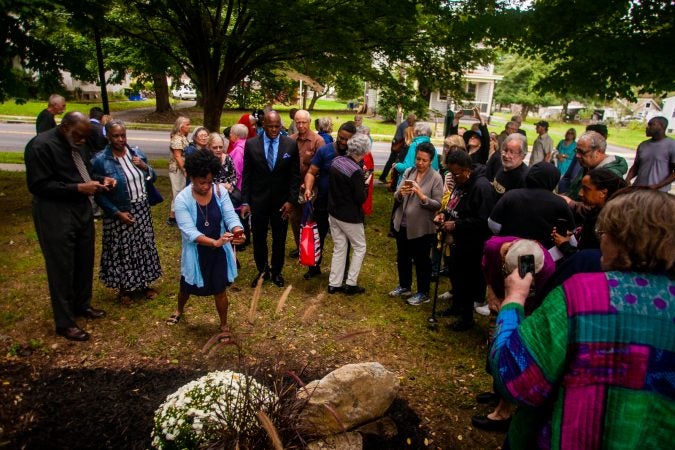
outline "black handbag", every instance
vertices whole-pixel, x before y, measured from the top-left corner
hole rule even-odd
[[[164,198],[163,197],[152,181],[148,180],[146,183],[146,189],[148,201],[149,205],[153,206],[163,202]]]
[[[155,186],[151,176],[149,174],[146,178],[146,192],[149,205],[153,206],[158,204],[164,201],[163,197],[159,191]],[[127,145],[127,147],[130,152],[132,156],[138,156],[134,149]]]

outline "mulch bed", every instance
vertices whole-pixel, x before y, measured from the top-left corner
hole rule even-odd
[[[30,364],[30,358],[0,360],[0,449],[99,449],[103,448],[126,449],[150,449],[153,413],[168,395],[184,384],[205,374],[206,369],[166,367],[139,367],[115,370],[100,368],[40,368]],[[397,399],[387,413],[398,426],[399,434],[391,440],[371,439],[364,442],[366,449],[424,448],[425,431],[419,427],[420,420],[404,400]]]

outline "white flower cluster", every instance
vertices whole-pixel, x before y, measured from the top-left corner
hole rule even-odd
[[[276,401],[276,396],[267,388],[248,376],[228,370],[212,372],[183,386],[168,396],[166,400],[155,412],[152,439],[152,446],[159,449],[178,449],[195,448],[202,444],[216,441],[227,431],[237,433],[249,432],[259,426],[256,415],[259,410],[268,410]]]

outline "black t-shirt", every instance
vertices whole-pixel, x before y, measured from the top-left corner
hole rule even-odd
[[[498,196],[500,196],[513,189],[525,188],[525,179],[529,169],[525,162],[515,169],[508,171],[504,171],[500,161],[500,166],[495,175],[492,184]]]
[[[516,236],[521,238],[538,240],[546,249],[554,245],[551,236],[552,230],[556,225],[558,219],[564,220],[573,227],[574,218],[571,210],[565,201],[557,195],[544,189],[512,189],[504,194],[495,206],[489,219],[501,225],[500,236]]]

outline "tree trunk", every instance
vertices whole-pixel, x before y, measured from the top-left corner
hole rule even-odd
[[[530,108],[530,106],[527,106],[523,105],[522,108],[521,115],[523,120],[525,120],[529,112]]]
[[[216,89],[214,93],[204,92],[203,99],[204,116],[203,117],[203,126],[213,132],[220,132],[220,122],[225,100],[231,86],[228,86],[222,89]]]
[[[155,92],[155,97],[156,107],[155,112],[160,113],[171,111],[172,109],[169,98],[169,89],[165,73],[156,73],[152,74],[153,84]]]
[[[560,118],[562,121],[566,121],[566,119],[568,112],[569,101],[567,100],[565,100],[562,106],[562,117]]]
[[[313,91],[313,95],[309,105],[307,108],[307,111],[313,111],[316,103],[317,101],[321,96],[315,91]]]

